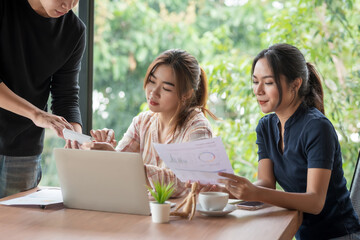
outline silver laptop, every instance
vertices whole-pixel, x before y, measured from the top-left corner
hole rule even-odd
[[[63,198],[64,205],[69,208],[104,211],[144,215],[150,215],[149,199],[147,193],[145,175],[143,162],[139,153],[114,152],[108,151],[84,150],[56,148],[54,151],[54,155]]]

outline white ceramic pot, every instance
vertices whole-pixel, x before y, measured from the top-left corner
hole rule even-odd
[[[165,202],[164,204],[160,204],[155,201],[151,201],[150,204],[151,213],[152,217],[152,221],[155,223],[165,223],[169,222],[170,210],[170,206],[171,206],[170,202]]]

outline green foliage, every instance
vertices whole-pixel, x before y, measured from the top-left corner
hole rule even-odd
[[[293,0],[265,1],[261,0],[243,1],[200,1],[142,0],[133,1],[103,0],[95,2],[94,77],[93,128],[114,128],[118,141],[128,127],[133,117],[146,108],[143,81],[147,68],[156,56],[166,49],[175,48],[185,49],[197,58],[208,76],[210,95],[208,106],[222,121],[211,121],[215,135],[221,136],[235,172],[252,180],[256,180],[257,160],[257,150],[255,129],[259,119],[263,116],[253,95],[250,74],[251,62],[256,54],[273,43],[284,42],[293,44],[302,50],[307,60],[315,64],[322,77],[325,97],[325,112],[335,127],[342,149],[344,174],[350,184],[359,146],[360,86],[359,82],[360,72],[360,30],[360,0]],[[49,164],[51,157],[42,157],[46,159],[45,165]]]
[[[360,128],[359,119],[360,109],[358,108],[360,100],[359,83],[359,73],[360,69],[359,60],[360,53],[359,48],[360,33],[359,30],[359,1],[345,0],[340,1],[322,0],[314,1],[303,0],[299,2],[293,1],[284,1],[284,7],[276,12],[267,11],[267,15],[269,20],[269,30],[263,33],[263,45],[276,42],[287,42],[295,45],[302,50],[307,60],[315,64],[317,69],[322,77],[323,81],[325,109],[326,116],[331,120],[337,132],[341,146],[343,159],[343,165],[345,176],[348,180],[348,186],[350,184],[359,149],[359,136]],[[276,19],[274,22],[274,15]]]
[[[154,189],[148,186],[147,187],[149,191],[156,201],[160,204],[162,204],[170,198],[174,192],[175,190],[173,181],[167,184],[166,184],[162,181],[160,182],[154,182]]]
[[[258,51],[261,40],[258,36],[265,30],[264,26],[265,20],[264,13],[270,4],[259,4],[259,1],[252,1],[244,5],[228,6],[218,1],[182,1],[177,4],[175,9],[171,1],[102,1],[97,3],[97,22],[104,24],[96,24],[95,30],[96,38],[94,49],[95,61],[94,84],[97,94],[101,93],[104,104],[94,110],[94,128],[101,128],[106,127],[115,129],[118,140],[129,125],[133,116],[137,115],[145,99],[142,87],[142,80],[148,66],[158,54],[167,49],[174,48],[182,48],[194,55],[208,74],[210,90],[212,96],[209,102],[210,109],[224,120],[217,122],[212,122],[215,134],[222,137],[233,166],[237,173],[254,179],[257,166],[255,136],[254,130],[258,119],[261,115],[257,106],[251,95],[250,66],[251,55]],[[119,97],[121,90],[125,95],[124,99]],[[124,63],[119,69],[118,62]]]
[[[41,157],[42,173],[41,185],[50,186],[59,186],[59,182],[57,174],[56,166],[55,161],[53,158],[53,149],[56,148],[63,148],[65,145],[65,141],[57,136],[52,130],[46,128],[45,132],[45,136],[44,149]]]

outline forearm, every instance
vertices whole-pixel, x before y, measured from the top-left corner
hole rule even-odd
[[[314,193],[295,193],[285,192],[277,190],[259,186],[257,186],[256,196],[254,200],[263,202],[282,207],[290,209],[295,209],[304,212],[314,214],[319,214],[323,208],[324,204],[323,202],[319,200],[321,197]]]
[[[0,107],[14,113],[30,119],[31,120],[35,119],[36,115],[42,111],[32,104],[24,99],[17,95],[8,88],[4,83],[0,83]]]
[[[256,186],[268,188],[273,189],[275,189],[276,186],[272,183],[269,181],[267,181],[259,179],[260,180],[255,181],[253,184]]]

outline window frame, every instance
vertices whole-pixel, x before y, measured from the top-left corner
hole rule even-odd
[[[83,58],[81,64],[81,68],[79,76],[79,87],[80,85],[79,101],[81,116],[83,124],[82,129],[83,133],[89,134],[89,133],[92,128],[92,103],[93,81],[93,48],[94,40],[93,42],[94,30],[94,0],[80,0],[79,3],[79,18],[83,21],[86,26],[86,46]]]

